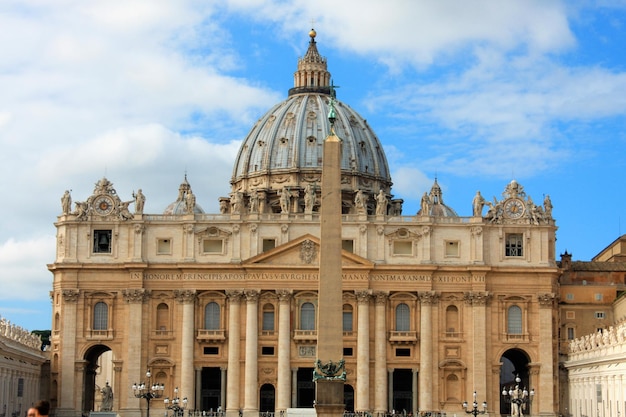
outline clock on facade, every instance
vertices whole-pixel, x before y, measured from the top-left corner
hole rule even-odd
[[[519,219],[524,214],[525,208],[524,202],[520,199],[516,198],[512,198],[507,200],[504,204],[504,212],[506,216],[512,219]]]
[[[101,195],[96,197],[94,201],[94,210],[100,215],[107,215],[111,213],[114,207],[114,200],[109,196],[105,195]]]

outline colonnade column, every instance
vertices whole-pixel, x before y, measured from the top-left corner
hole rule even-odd
[[[375,376],[374,411],[376,414],[388,411],[387,400],[387,375],[386,348],[387,344],[386,333],[386,317],[385,317],[388,294],[383,292],[377,292],[375,296]]]
[[[555,297],[555,293],[538,294],[539,310],[539,320],[537,324],[539,329],[539,358],[538,362],[542,364],[539,370],[538,386],[535,389],[537,399],[536,399],[530,414],[548,415],[555,412],[555,407],[553,374],[554,368],[553,358],[558,357],[556,349],[553,344],[554,337],[553,328],[553,317]]]
[[[420,361],[419,384],[419,409],[425,411],[429,411],[433,410],[432,402],[433,394],[433,381],[437,381],[433,373],[433,345],[432,322],[432,306],[438,302],[439,295],[433,291],[428,291],[419,293],[421,309],[420,334]]]
[[[278,348],[277,385],[276,412],[284,411],[290,407],[291,396],[290,371],[290,344],[291,340],[290,333],[290,303],[293,291],[284,289],[276,291],[279,299],[278,324]]]
[[[244,417],[258,415],[259,406],[258,405],[258,394],[257,390],[258,384],[258,323],[259,319],[258,314],[258,301],[260,292],[257,290],[245,290],[245,296],[247,301],[246,306],[246,330],[245,353],[245,376],[244,380],[245,384],[244,393]]]
[[[181,369],[180,394],[188,398],[188,403],[191,408],[196,408],[195,400],[194,379],[194,348],[195,310],[196,290],[175,290],[174,293],[178,302],[182,304],[183,309],[181,351]]]
[[[229,290],[225,292],[229,301],[229,312],[228,327],[229,331],[228,342],[228,357],[226,411],[226,417],[239,417],[240,399],[240,387],[239,383],[240,367],[240,305],[243,294],[241,290]]]
[[[393,368],[389,368],[387,372],[388,372],[387,379],[388,377],[388,411],[391,411],[394,407],[393,396],[393,392],[394,388],[393,381],[394,370]]]
[[[60,380],[57,385],[61,388],[58,394],[58,405],[57,414],[61,416],[74,414],[75,406],[74,402],[75,400],[74,390],[76,385],[75,372],[75,356],[76,324],[78,320],[76,316],[77,304],[80,292],[76,289],[68,289],[62,291],[63,303],[63,318],[61,328],[61,373],[64,379],[62,384]],[[82,407],[79,403],[77,407]],[[82,380],[79,384],[82,385]]]
[[[123,296],[124,300],[128,306],[128,339],[127,362],[125,367],[129,384],[142,381],[144,379],[147,365],[143,360],[148,358],[142,358],[143,331],[142,327],[143,317],[143,303],[150,297],[150,291],[143,289],[123,290]],[[126,400],[124,404],[120,403],[120,409],[129,409],[139,414],[140,400],[135,397],[129,386],[121,386],[117,388],[126,394]]]
[[[487,376],[491,371],[491,366],[488,367],[486,352],[487,337],[486,330],[486,305],[492,296],[487,292],[476,291],[465,294],[465,301],[467,305],[471,306],[472,322],[472,371],[471,380],[468,380],[469,388],[478,395],[477,401],[480,403],[487,400]],[[465,391],[464,396],[470,395]],[[472,397],[463,397],[467,399]]]
[[[369,378],[370,374],[369,370],[370,363],[369,340],[369,303],[371,296],[371,290],[366,290],[362,291],[355,291],[357,302],[357,313],[358,317],[357,332],[357,386],[356,394],[355,411],[369,411],[370,407],[369,400]]]

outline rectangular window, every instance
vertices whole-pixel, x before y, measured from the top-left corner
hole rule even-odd
[[[353,356],[353,348],[345,347],[343,349],[343,356]]]
[[[157,254],[171,254],[171,239],[158,239],[157,242]]]
[[[208,346],[203,349],[205,355],[218,355],[219,353],[219,347],[213,346]]]
[[[445,244],[445,256],[448,257],[458,257],[459,255],[459,242],[457,241],[446,241]]]
[[[344,311],[343,314],[343,331],[345,332],[349,332],[353,331],[353,316],[352,311]]]
[[[276,247],[276,240],[274,239],[263,239],[262,244],[262,248],[263,252],[266,252]]]
[[[574,340],[575,338],[575,333],[574,328],[570,328],[572,327],[568,328],[567,329],[567,339],[570,340]]]
[[[605,313],[600,311],[596,312],[595,313],[595,318],[598,319],[604,319],[605,317]]]
[[[393,254],[396,255],[412,255],[412,248],[413,246],[411,241],[394,241],[393,244]]]
[[[273,331],[275,330],[274,325],[274,311],[266,311],[264,312],[263,313],[263,317],[262,330],[269,331]]]
[[[274,347],[272,346],[262,346],[261,350],[261,354],[267,356],[273,356],[274,354]]]
[[[595,296],[595,301],[602,301],[603,299],[603,294],[599,293],[596,293]]]
[[[523,234],[511,233],[506,235],[505,248],[505,256],[516,257],[523,257]]]
[[[206,239],[204,240],[203,241],[203,251],[204,253],[215,254],[219,254],[223,253],[223,240],[221,239]]]
[[[566,300],[571,301],[575,300],[574,299],[574,294],[571,293],[567,293],[566,296]]]
[[[353,253],[354,253],[354,241],[345,239],[346,240],[342,240],[342,249],[348,252]]]
[[[396,351],[396,357],[410,357],[411,355],[411,349],[409,348],[397,348]]]
[[[570,320],[574,320],[575,318],[575,311],[567,311],[566,314],[566,319]]]
[[[93,237],[93,253],[111,253],[111,249],[112,231],[110,230],[94,230]]]

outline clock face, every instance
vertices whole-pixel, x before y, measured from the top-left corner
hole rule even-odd
[[[504,206],[504,212],[509,218],[516,219],[520,218],[524,214],[525,208],[524,204],[521,200],[516,198],[512,198],[507,201]]]
[[[94,202],[94,209],[98,214],[102,215],[106,215],[110,214],[114,207],[114,203],[113,199],[109,196],[104,195],[96,198]]]

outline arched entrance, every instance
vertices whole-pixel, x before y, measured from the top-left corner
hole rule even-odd
[[[530,375],[528,367],[530,360],[526,352],[520,349],[510,349],[503,354],[500,360],[502,364],[500,370],[500,394],[505,387],[508,390],[516,385],[516,377],[520,378],[520,388],[525,388],[530,390]],[[500,395],[500,415],[510,415],[511,411],[511,404],[508,396]]]
[[[269,384],[263,384],[260,389],[260,413],[269,412],[275,412],[275,389],[273,385]]]
[[[113,381],[105,377],[108,376],[113,377],[107,373],[112,371],[111,354],[105,355],[107,363],[103,363],[101,357],[107,352],[111,351],[110,347],[103,345],[95,345],[88,349],[84,356],[85,364],[83,378],[83,391],[82,414],[87,415],[92,411],[100,411],[95,409],[96,397],[96,392],[100,392],[105,383],[108,382],[113,385]],[[103,373],[103,367],[106,375],[98,379],[104,379],[96,382],[96,378]]]

